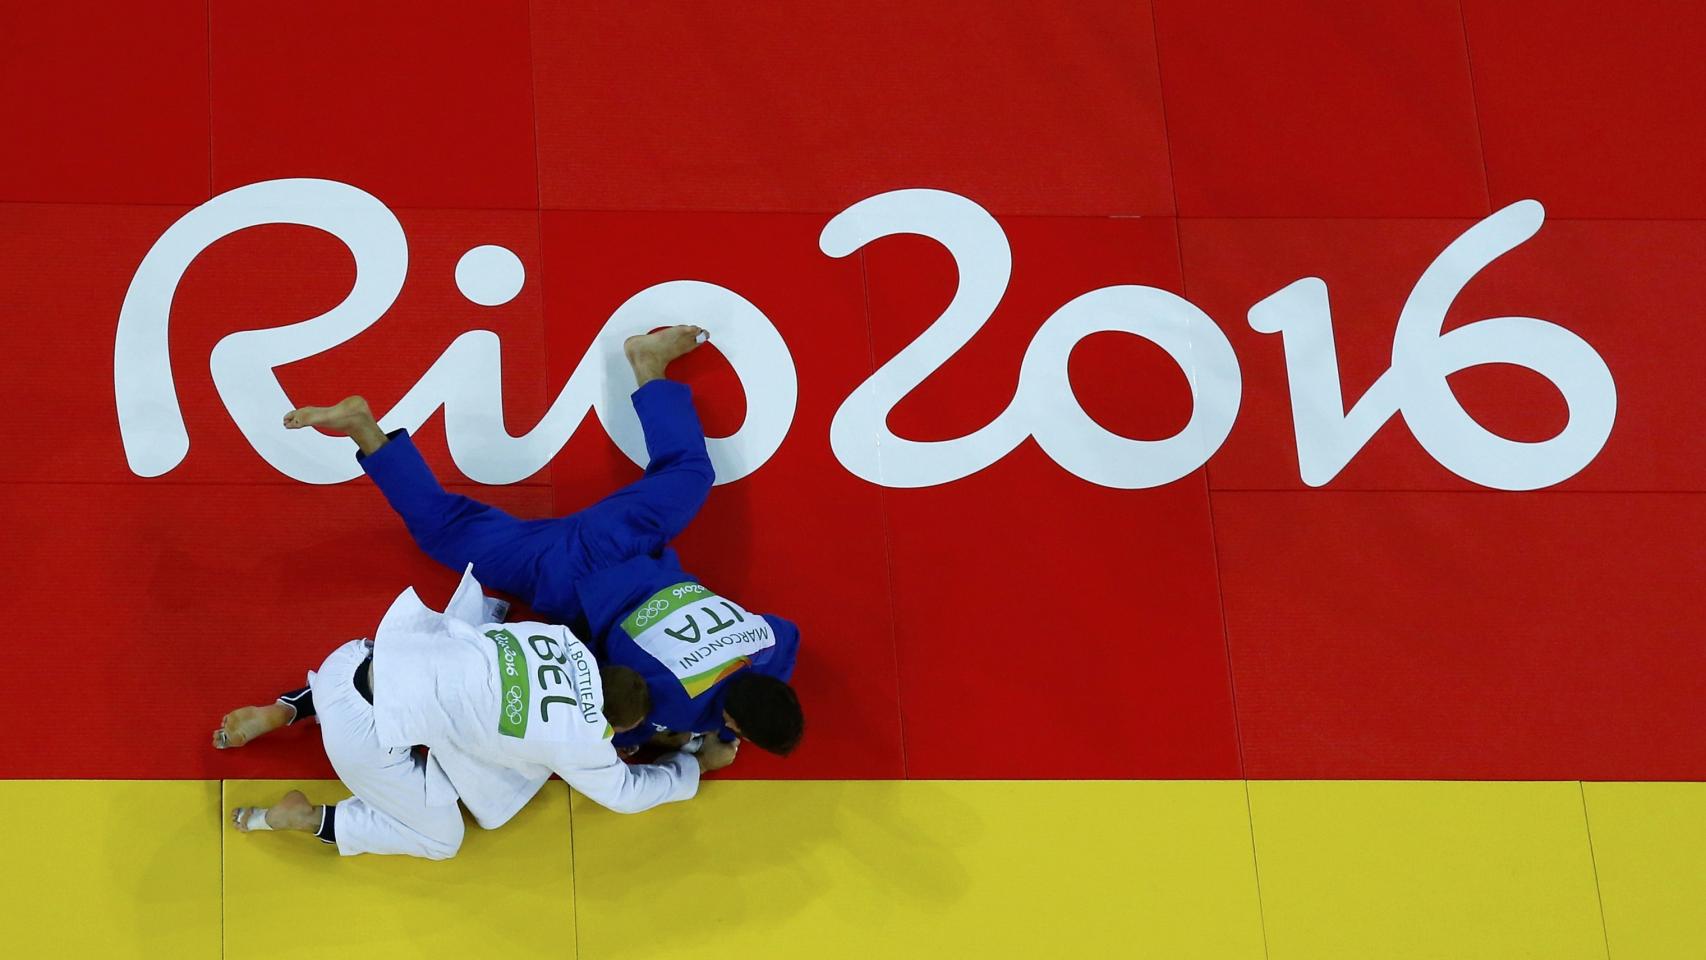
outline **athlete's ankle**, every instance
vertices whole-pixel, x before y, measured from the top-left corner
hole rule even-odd
[[[356,442],[360,451],[364,456],[372,454],[389,442],[389,437],[378,425],[376,421],[370,420],[351,429],[348,435]]]

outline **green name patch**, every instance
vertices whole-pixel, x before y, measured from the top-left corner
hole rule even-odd
[[[525,737],[531,700],[527,661],[520,640],[506,629],[487,631],[485,635],[494,641],[497,651],[500,685],[500,706],[499,731],[501,735],[517,738]]]

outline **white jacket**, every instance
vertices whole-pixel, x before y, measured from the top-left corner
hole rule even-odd
[[[616,812],[633,813],[664,803],[695,796],[701,771],[695,758],[676,753],[653,765],[630,765],[620,760],[611,741],[612,732],[602,713],[603,698],[597,665],[589,650],[564,626],[533,622],[486,623],[485,597],[470,566],[442,615],[424,605],[410,587],[388,609],[375,635],[372,672],[375,726],[381,745],[392,748],[422,744],[429,748],[426,785],[429,803],[446,803],[458,796],[483,828],[492,829],[504,824],[534,796],[553,772],[591,799]]]

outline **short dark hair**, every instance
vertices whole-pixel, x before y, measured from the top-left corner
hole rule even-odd
[[[649,691],[643,678],[637,671],[623,666],[612,665],[604,667],[601,672],[601,677],[604,699],[603,712],[608,722],[615,728],[630,728],[641,722],[651,710],[651,700]]]
[[[788,684],[776,678],[745,670],[728,680],[724,707],[739,729],[741,735],[763,750],[785,757],[796,748],[802,737],[804,725],[803,714],[796,694]]]

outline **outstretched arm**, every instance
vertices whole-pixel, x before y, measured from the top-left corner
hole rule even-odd
[[[671,754],[654,764],[627,764],[618,757],[615,748],[606,740],[602,749],[586,762],[554,768],[555,772],[571,786],[596,802],[617,813],[638,813],[664,803],[690,799],[697,793],[701,771],[699,761],[694,756],[680,753]]]

